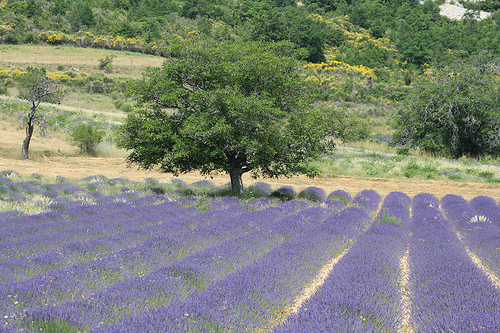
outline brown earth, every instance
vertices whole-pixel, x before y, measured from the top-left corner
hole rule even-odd
[[[398,179],[368,178],[360,178],[345,176],[323,176],[312,179],[305,176],[298,176],[290,178],[268,179],[252,179],[250,175],[245,174],[243,178],[244,184],[248,185],[256,181],[264,181],[277,188],[283,185],[291,185],[298,191],[310,186],[316,186],[324,189],[327,193],[339,189],[343,189],[353,195],[364,189],[373,189],[383,196],[393,191],[402,191],[411,197],[422,192],[432,193],[439,197],[449,194],[457,194],[462,196],[467,200],[479,195],[490,196],[500,201],[500,186],[480,183],[464,183],[445,181],[429,181]],[[87,176],[101,174],[109,178],[120,177],[126,177],[132,180],[141,180],[148,177],[156,178],[160,181],[165,181],[173,178],[173,175],[156,171],[147,172],[133,167],[129,168],[123,158],[61,157],[41,157],[31,160],[23,160],[19,158],[2,158],[0,160],[0,170],[14,170],[25,176],[36,173],[48,176],[61,176],[73,179],[80,179]],[[196,172],[191,172],[180,176],[179,178],[189,183],[204,179],[209,179],[217,185],[221,185],[229,182],[229,176],[224,174],[212,174],[212,178],[203,176]]]

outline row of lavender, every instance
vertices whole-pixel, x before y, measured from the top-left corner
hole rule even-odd
[[[381,209],[375,221],[367,231],[363,233],[349,251],[339,262],[320,288],[316,292],[302,307],[300,311],[277,328],[274,332],[394,332],[401,326],[400,309],[401,296],[399,286],[400,262],[406,248],[407,236],[402,226],[406,225],[410,218],[409,210],[411,201],[407,195],[399,192],[392,192],[385,198]]]
[[[2,220],[5,238],[2,244],[2,284],[0,288],[0,306],[4,314],[5,328],[17,328],[28,311],[32,311],[32,318],[36,318],[36,313],[50,310],[89,308],[91,300],[107,300],[117,293],[111,289],[140,290],[144,288],[144,278],[157,275],[163,276],[162,269],[172,270],[173,264],[198,253],[249,232],[263,232],[263,227],[286,215],[301,211],[311,204],[304,201],[293,201],[258,211],[247,212],[242,206],[242,201],[231,197],[212,202],[212,210],[202,214],[190,207],[183,207],[177,202],[152,203],[157,198],[146,198],[125,204],[121,203],[75,208],[69,210]],[[268,246],[275,246],[305,226],[314,226],[314,211],[295,217],[305,225],[295,227],[285,221],[270,235],[261,239],[258,233],[247,237],[250,244],[252,237],[256,240],[256,253],[266,253]],[[165,303],[165,297],[157,295],[144,302],[134,295],[122,300],[122,308],[118,307],[112,312],[119,318],[120,312],[131,315],[130,300],[136,300],[137,312]],[[342,208],[345,204],[339,201],[331,201],[316,213],[321,216]],[[91,324],[82,324],[90,328],[100,324],[103,318],[111,318],[105,301],[94,305],[104,311],[99,321],[91,320]],[[256,202],[244,206],[254,208],[274,204],[268,200],[262,200],[263,204]],[[26,236],[12,227],[20,224],[25,226]],[[360,205],[364,204],[364,195],[359,195],[353,200]],[[238,256],[233,258],[236,268],[245,264],[244,259],[240,264]],[[156,290],[164,290],[161,280],[156,283]],[[228,246],[238,250],[239,241]],[[250,252],[242,251],[251,257],[247,260],[254,260]],[[221,261],[222,268],[228,268],[225,262]],[[183,293],[174,293],[174,299]],[[221,247],[220,253],[225,253],[225,249]]]
[[[7,170],[0,172],[0,200],[6,204],[10,203],[19,205],[31,200],[35,197],[44,198],[43,205],[39,211],[53,211],[62,210],[83,205],[96,204],[104,204],[118,202],[124,202],[148,195],[148,186],[154,183],[154,180],[146,180],[142,182],[134,182],[124,178],[116,178],[110,179],[101,175],[97,175],[84,178],[78,181],[74,181],[61,177],[56,177],[53,179],[37,174],[33,174],[25,178],[13,171]],[[12,210],[14,211],[0,212],[0,220],[17,216],[26,215],[26,212]]]
[[[195,234],[194,230],[213,225],[219,221],[243,214],[245,210],[237,203],[224,210],[216,210],[201,214],[192,208],[183,208],[174,206],[165,208],[165,204],[147,206],[148,209],[159,209],[156,213],[146,214],[135,206],[133,211],[138,213],[137,218],[115,219],[114,213],[108,214],[96,214],[86,217],[57,222],[71,225],[69,243],[67,234],[59,232],[39,235],[20,240],[15,244],[7,244],[3,249],[17,252],[24,247],[41,252],[22,257],[16,262],[17,257],[3,262],[4,280],[11,282],[0,285],[2,300],[2,312],[10,313],[10,318],[19,318],[23,311],[48,305],[55,305],[72,300],[84,300],[92,297],[93,293],[103,288],[131,278],[144,275],[156,267],[172,263],[200,247],[190,235]],[[10,272],[15,272],[24,268],[31,271],[33,277],[25,279],[9,276]],[[209,229],[197,239],[204,242],[217,241],[214,229],[212,238]],[[68,259],[76,256],[78,260],[73,263]],[[128,229],[120,231],[120,227]],[[77,215],[72,212],[71,216]]]

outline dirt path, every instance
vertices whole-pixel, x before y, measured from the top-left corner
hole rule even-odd
[[[353,195],[364,189],[373,189],[383,196],[393,191],[401,191],[412,197],[418,193],[427,192],[435,194],[439,198],[447,194],[453,194],[462,195],[467,201],[478,195],[492,196],[496,201],[500,200],[500,186],[478,183],[465,183],[446,181],[428,181],[405,179],[359,178],[344,176],[324,176],[311,179],[304,176],[299,176],[290,178],[268,179],[252,179],[250,175],[245,174],[243,178],[245,186],[257,181],[264,181],[270,184],[275,188],[285,185],[291,185],[298,191],[310,186],[316,186],[322,188],[328,193],[338,189],[343,189]],[[172,179],[173,175],[155,171],[149,172],[132,167],[128,168],[123,158],[60,157],[41,157],[33,160],[24,160],[17,158],[0,158],[0,170],[13,170],[25,176],[36,173],[48,176],[61,176],[73,179],[79,179],[92,175],[101,174],[109,178],[120,177],[126,177],[132,180],[141,180],[148,177],[156,178],[160,181],[166,181]],[[179,176],[179,178],[189,183],[207,178],[195,172]],[[224,174],[213,174],[211,180],[217,185],[222,185],[229,182],[229,176]]]

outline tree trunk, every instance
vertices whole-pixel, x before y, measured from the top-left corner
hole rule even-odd
[[[230,173],[231,184],[232,190],[235,195],[239,195],[243,194],[244,189],[243,186],[242,178],[243,170],[240,168],[235,168],[237,169],[233,169]]]
[[[26,159],[30,158],[29,157],[29,147],[31,138],[33,134],[34,126],[34,121],[36,109],[35,103],[34,102],[31,111],[28,116],[28,119],[26,129],[26,136],[24,140],[23,141],[21,154],[21,158]]]
[[[473,153],[477,156],[483,156],[483,151],[484,149],[482,145],[478,142],[477,142],[475,133],[471,133],[473,132],[471,131],[466,130],[467,135],[474,148],[476,149],[477,153]]]

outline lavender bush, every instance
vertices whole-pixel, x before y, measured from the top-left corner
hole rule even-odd
[[[266,197],[270,195],[272,191],[272,186],[264,182],[256,182],[252,184],[246,189],[246,192],[249,192],[252,196],[257,197]]]
[[[327,200],[339,200],[347,204],[348,203],[352,200],[352,196],[347,192],[343,190],[337,190],[332,192],[327,196]]]
[[[281,186],[281,187],[271,193],[271,196],[279,199],[283,201],[287,200],[291,200],[297,197],[297,193],[295,189],[291,186]]]
[[[378,210],[378,207],[381,200],[381,197],[376,191],[372,190],[364,190],[360,192],[353,198],[352,203],[353,205],[358,206],[370,212],[374,212]]]
[[[300,192],[298,196],[299,198],[303,198],[314,202],[321,202],[325,201],[326,197],[326,194],[324,190],[320,188],[316,187],[307,187],[307,188]]]
[[[467,331],[499,332],[499,294],[483,271],[473,264],[466,251],[465,244],[494,275],[500,273],[500,228],[497,224],[497,205],[492,197],[476,197],[469,203],[459,196],[449,195],[440,200],[446,219],[439,209],[439,200],[431,194],[418,194],[412,201],[405,193],[395,192],[386,195],[379,210],[380,196],[374,191],[362,191],[353,198],[345,191],[333,191],[321,205],[302,199],[282,202],[271,196],[247,202],[243,199],[217,196],[221,189],[204,182],[191,188],[203,188],[203,196],[183,197],[179,187],[154,181],[142,182],[96,176],[76,182],[33,175],[25,179],[15,174],[0,178],[0,205],[12,209],[0,214],[0,332],[169,332],[264,331],[287,332],[396,332],[402,327],[401,301],[406,297],[411,311],[406,319],[414,332]],[[299,302],[324,268],[344,250],[345,255],[332,269],[322,286],[304,303]],[[409,278],[404,295],[401,283],[401,259],[409,248]],[[40,213],[13,209],[43,204],[45,212]],[[298,196],[293,187],[282,187],[287,199]],[[309,188],[313,192],[324,201],[324,192]],[[166,192],[153,194],[151,187],[160,188]],[[257,183],[268,194],[271,186]]]
[[[400,226],[390,223],[375,223],[359,237],[357,241],[344,257],[334,266],[334,270],[316,292],[313,297],[303,304],[299,312],[291,317],[273,332],[363,332],[396,331],[400,321],[399,306],[401,298],[398,282],[400,261],[406,249],[406,234]],[[410,201],[409,197],[401,193],[392,192],[384,201],[382,209],[387,209],[391,206],[394,217],[406,224],[409,220],[408,205]]]

